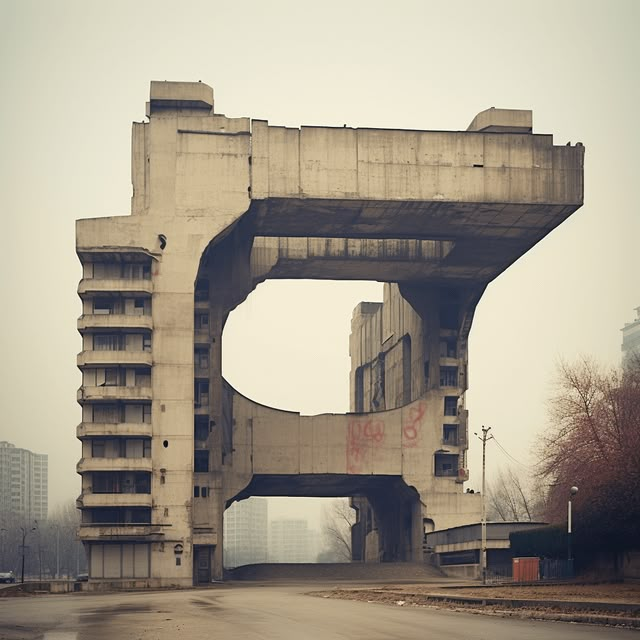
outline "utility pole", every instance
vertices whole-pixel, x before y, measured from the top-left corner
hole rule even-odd
[[[487,572],[486,528],[486,442],[494,437],[488,434],[492,427],[482,426],[482,438],[475,433],[478,438],[482,440],[483,447],[482,460],[482,505],[481,528],[481,551],[480,555],[482,580],[483,584],[486,584]]]

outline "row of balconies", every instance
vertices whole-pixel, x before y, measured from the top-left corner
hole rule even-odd
[[[105,314],[84,314],[78,318],[77,325],[78,330],[82,333],[89,329],[153,329],[152,315]]]
[[[81,509],[100,507],[109,507],[113,508],[120,507],[151,507],[153,502],[151,493],[82,493],[76,502],[76,506]]]
[[[151,387],[135,386],[83,386],[78,389],[77,395],[77,399],[80,404],[89,401],[113,400],[134,401],[152,401],[152,391]]]
[[[90,457],[85,458],[81,458],[76,467],[77,473],[81,474],[91,472],[115,472],[119,471],[148,472],[152,472],[152,458],[148,457],[124,458]]]
[[[85,350],[78,354],[77,359],[77,367],[94,366],[122,365],[145,366],[152,366],[153,359],[151,351],[147,350],[115,350],[111,351],[107,350]]]
[[[115,423],[104,423],[82,422],[77,427],[76,433],[77,438],[81,440],[94,437],[150,437],[152,436],[152,424],[143,422],[135,423],[127,423],[123,422]]]
[[[94,294],[117,293],[142,294],[152,295],[153,291],[153,281],[149,278],[84,278],[80,280],[78,288],[78,296],[83,297]]]
[[[83,541],[103,541],[107,539],[121,538],[123,541],[138,540],[153,541],[163,539],[163,527],[151,524],[113,524],[113,525],[97,523],[93,524],[89,523],[82,523],[77,531],[79,539]]]

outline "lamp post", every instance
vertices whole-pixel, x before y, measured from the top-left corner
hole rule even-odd
[[[578,487],[574,486],[570,487],[570,492],[568,502],[567,538],[568,550],[568,569],[570,576],[573,576],[573,567],[572,546],[571,542],[572,534],[572,497],[576,495],[578,491]]]
[[[24,583],[25,558],[26,549],[25,544],[27,534],[31,531],[36,530],[36,527],[29,528],[21,525],[20,529],[22,532],[22,549],[21,572],[21,583]]]

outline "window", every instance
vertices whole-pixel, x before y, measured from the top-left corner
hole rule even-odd
[[[145,423],[151,423],[151,405],[149,404],[145,404],[143,405],[142,406],[142,421]]]
[[[208,416],[196,416],[194,422],[194,439],[197,441],[202,442],[207,440],[209,434],[208,421]]]
[[[145,299],[141,298],[134,299],[133,311],[133,315],[141,316],[145,314]]]
[[[453,339],[440,339],[440,358],[457,358],[457,349],[456,340],[452,338]]]
[[[92,457],[97,458],[105,458],[105,441],[101,439],[97,439],[92,441]]]
[[[440,387],[458,387],[458,367],[444,366],[440,368]]]
[[[146,458],[150,458],[151,456],[151,439],[144,439],[143,442],[143,457]]]
[[[453,477],[457,477],[458,471],[458,460],[459,456],[457,454],[437,453],[435,455],[435,476]]]
[[[118,386],[119,377],[118,374],[118,368],[104,368],[104,386]]]
[[[117,334],[94,334],[93,339],[93,349],[96,351],[114,351],[121,350],[122,346],[121,336]]]
[[[204,486],[202,487],[201,488],[201,497],[203,498],[207,498],[208,494],[208,487]]]
[[[151,334],[144,334],[143,337],[143,351],[151,352]]]
[[[194,472],[209,472],[209,451],[205,450],[198,450],[194,452]]]
[[[150,264],[144,264],[128,263],[122,265],[121,276],[124,279],[150,279],[151,275]]]
[[[96,315],[106,315],[114,313],[114,300],[110,299],[99,298],[94,300],[93,305],[93,313]]]
[[[92,422],[97,423],[103,423],[114,424],[121,421],[121,416],[119,406],[115,404],[96,404],[92,406]]]
[[[458,428],[459,428],[457,424],[443,424],[443,444],[454,445],[454,446],[459,444],[458,439]]]
[[[457,411],[458,397],[456,396],[445,396],[444,401],[444,415],[451,416],[457,416]]]
[[[150,368],[139,368],[135,370],[135,386],[140,387],[151,387],[151,372]]]
[[[195,498],[199,498],[200,496],[200,487],[194,485],[194,496]]]
[[[209,353],[208,349],[196,349],[195,354],[195,361],[196,367],[201,369],[205,369],[205,370],[209,368]]]
[[[208,313],[198,314],[198,322],[197,327],[202,330],[207,330],[209,327],[209,315]]]
[[[209,384],[208,380],[198,380],[195,384],[194,395],[196,408],[208,407],[209,403]]]

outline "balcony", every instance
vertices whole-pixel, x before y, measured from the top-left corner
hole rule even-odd
[[[107,400],[114,401],[151,401],[152,397],[152,391],[151,387],[134,386],[83,386],[78,389],[77,400],[81,404],[87,401],[103,401]]]
[[[101,423],[83,422],[78,425],[76,434],[78,439],[83,439],[93,437],[152,437],[152,427],[151,423]]]
[[[153,326],[152,315],[116,314],[84,314],[78,318],[77,325],[78,331],[82,333],[89,329],[109,330],[114,329],[146,329],[151,330]]]
[[[76,469],[79,474],[104,471],[109,472],[123,471],[142,472],[152,472],[152,458],[144,458],[140,457],[134,458],[121,458],[93,457],[91,458],[82,458],[78,463]]]
[[[152,495],[140,493],[83,493],[79,498],[76,503],[79,508],[106,507],[152,507]]]
[[[160,525],[144,524],[113,524],[91,523],[82,523],[78,530],[78,539],[86,541],[113,539],[126,541],[130,540],[149,541],[163,540],[164,536],[163,529]]]
[[[118,292],[136,294],[146,294],[151,295],[153,291],[152,279],[116,278],[105,279],[85,278],[80,281],[78,288],[78,294],[82,297],[89,295]]]
[[[88,366],[131,365],[152,366],[152,355],[151,351],[115,350],[111,351],[105,350],[86,350],[78,354],[77,359],[77,366],[80,367]]]

